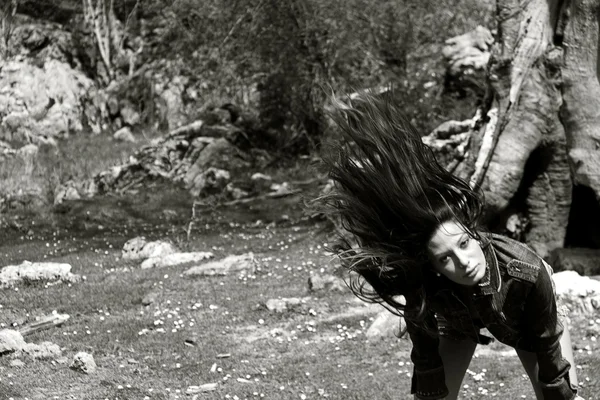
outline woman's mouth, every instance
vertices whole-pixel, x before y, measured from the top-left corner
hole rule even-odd
[[[464,274],[464,277],[469,278],[471,278],[475,276],[477,272],[477,265],[469,270]]]

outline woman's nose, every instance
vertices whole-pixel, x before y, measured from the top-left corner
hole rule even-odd
[[[456,257],[459,264],[461,268],[466,269],[468,268],[470,263],[470,259],[465,253],[461,252],[456,252]]]

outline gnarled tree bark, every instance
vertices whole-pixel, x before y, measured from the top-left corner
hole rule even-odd
[[[450,165],[455,173],[483,191],[488,205],[488,215],[496,218],[520,201],[520,211],[527,215],[530,224],[524,233],[524,240],[543,256],[548,256],[551,251],[564,246],[574,185],[584,185],[592,189],[600,199],[600,92],[598,56],[599,49],[598,0],[497,0],[497,37],[492,49],[487,71],[487,95],[469,135],[464,154]],[[491,111],[497,112],[497,120],[486,117]]]
[[[18,0],[3,0],[2,5],[0,5],[0,60],[7,58],[10,54],[9,41],[12,34],[13,26],[13,19],[15,15],[17,10]]]

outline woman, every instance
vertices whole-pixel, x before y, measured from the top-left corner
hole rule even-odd
[[[464,376],[477,344],[487,344],[493,339],[480,333],[484,327],[498,340],[514,348],[529,376],[538,399],[552,400],[576,398],[576,381],[570,338],[558,316],[550,267],[527,246],[505,237],[481,232],[477,229],[484,202],[479,194],[439,165],[430,149],[423,145],[420,137],[401,117],[402,113],[388,100],[365,95],[357,107],[344,107],[334,118],[342,133],[343,144],[339,145],[334,157],[325,160],[336,188],[318,200],[328,211],[338,215],[344,229],[349,232],[354,240],[340,237],[333,250],[351,273],[350,288],[364,300],[382,303],[405,318],[408,332],[413,344],[411,356],[414,366],[411,392],[419,399],[456,399]]]

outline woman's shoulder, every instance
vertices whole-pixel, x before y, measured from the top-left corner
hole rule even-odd
[[[510,276],[526,280],[531,282],[535,282],[543,265],[543,261],[541,257],[526,244],[499,234],[489,233],[484,233],[485,237],[489,240],[489,244],[497,259],[500,268],[505,270]]]

